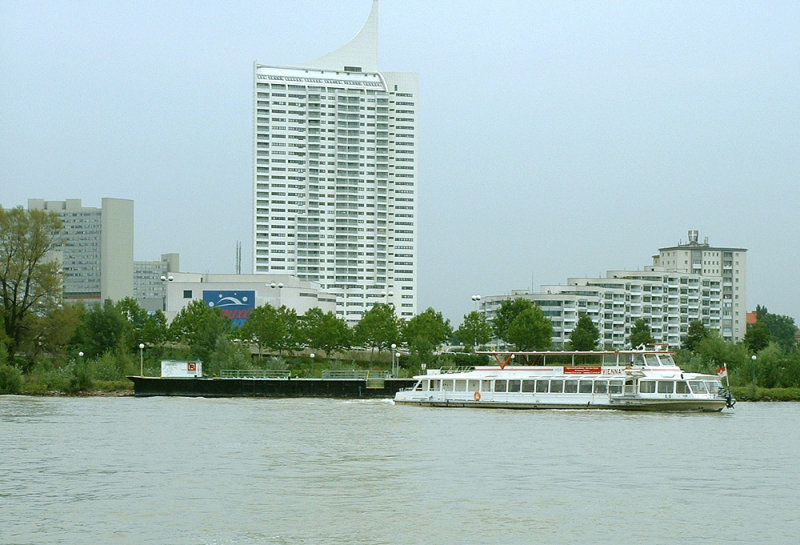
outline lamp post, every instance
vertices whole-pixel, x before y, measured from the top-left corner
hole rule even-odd
[[[164,290],[162,298],[162,311],[166,312],[167,308],[167,301],[168,295],[166,286],[166,282],[170,282],[174,281],[174,277],[171,275],[166,276],[161,274],[160,280],[164,283]]]
[[[473,295],[471,298],[472,300],[475,304],[475,311],[479,310],[478,309],[479,301],[481,300],[481,296],[479,295]]]
[[[285,285],[281,282],[277,283],[276,282],[272,282],[264,285],[273,289],[277,288],[278,292],[277,293],[277,303],[280,303],[280,291],[284,286]],[[279,305],[275,305],[276,309]]]
[[[396,378],[395,369],[395,358],[396,344],[392,343],[391,345],[392,355],[391,353],[392,361],[392,376]]]
[[[140,376],[143,376],[143,351],[144,345],[145,344],[141,343],[137,346],[139,346],[140,354]]]
[[[753,354],[752,359],[752,363],[753,361],[752,368],[752,381],[755,388],[756,385],[756,364],[757,356]]]
[[[315,373],[314,362],[315,354],[313,353],[310,354],[311,364],[312,378],[315,378]]]

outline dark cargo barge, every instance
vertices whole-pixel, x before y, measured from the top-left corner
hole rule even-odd
[[[416,380],[409,378],[364,379],[354,378],[333,379],[301,378],[182,378],[129,376],[134,385],[135,396],[233,397],[319,397],[342,398],[393,398],[396,392],[404,388],[413,386]]]

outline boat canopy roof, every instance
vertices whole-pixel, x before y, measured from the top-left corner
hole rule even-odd
[[[675,366],[672,356],[673,351],[656,349],[636,349],[632,350],[584,351],[480,351],[475,353],[492,356],[497,361],[502,369],[514,360],[517,365],[546,365],[548,359],[563,362],[567,359],[572,365],[579,364],[585,364],[590,359],[602,365],[638,365],[651,367],[666,366]]]

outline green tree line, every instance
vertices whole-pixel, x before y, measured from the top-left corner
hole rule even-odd
[[[200,359],[207,375],[216,375],[221,368],[250,368],[254,366],[285,365],[285,357],[312,352],[330,362],[351,349],[367,350],[372,355],[402,350],[406,375],[418,371],[422,365],[472,364],[480,360],[466,355],[437,353],[444,344],[460,345],[467,354],[498,340],[511,350],[535,351],[552,349],[553,326],[539,307],[524,297],[502,301],[491,323],[478,311],[467,313],[456,330],[442,314],[431,307],[407,321],[399,319],[392,304],[375,303],[352,328],[334,313],[315,308],[300,316],[291,308],[266,304],[252,310],[243,328],[236,327],[220,310],[192,300],[168,325],[163,312],[148,313],[132,298],[92,305],[61,303],[61,280],[58,262],[47,257],[57,242],[60,223],[55,215],[37,211],[0,209],[0,321],[0,392],[18,392],[26,381],[43,390],[85,390],[91,386],[115,389],[146,366],[150,373],[157,373],[160,359]],[[800,357],[795,337],[797,329],[792,318],[774,315],[759,305],[757,323],[749,328],[742,343],[727,343],[699,322],[691,323],[678,358],[686,370],[709,372],[727,363],[732,385],[771,388],[800,387]],[[600,335],[589,316],[583,315],[578,320],[565,349],[588,350],[603,348]],[[647,322],[641,318],[633,325],[628,342],[633,347],[654,342]]]

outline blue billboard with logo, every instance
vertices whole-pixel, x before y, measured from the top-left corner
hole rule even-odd
[[[222,314],[230,318],[233,325],[241,327],[247,320],[252,309],[255,308],[255,291],[239,290],[205,290],[203,293],[203,300],[209,307],[218,308],[222,311]]]

